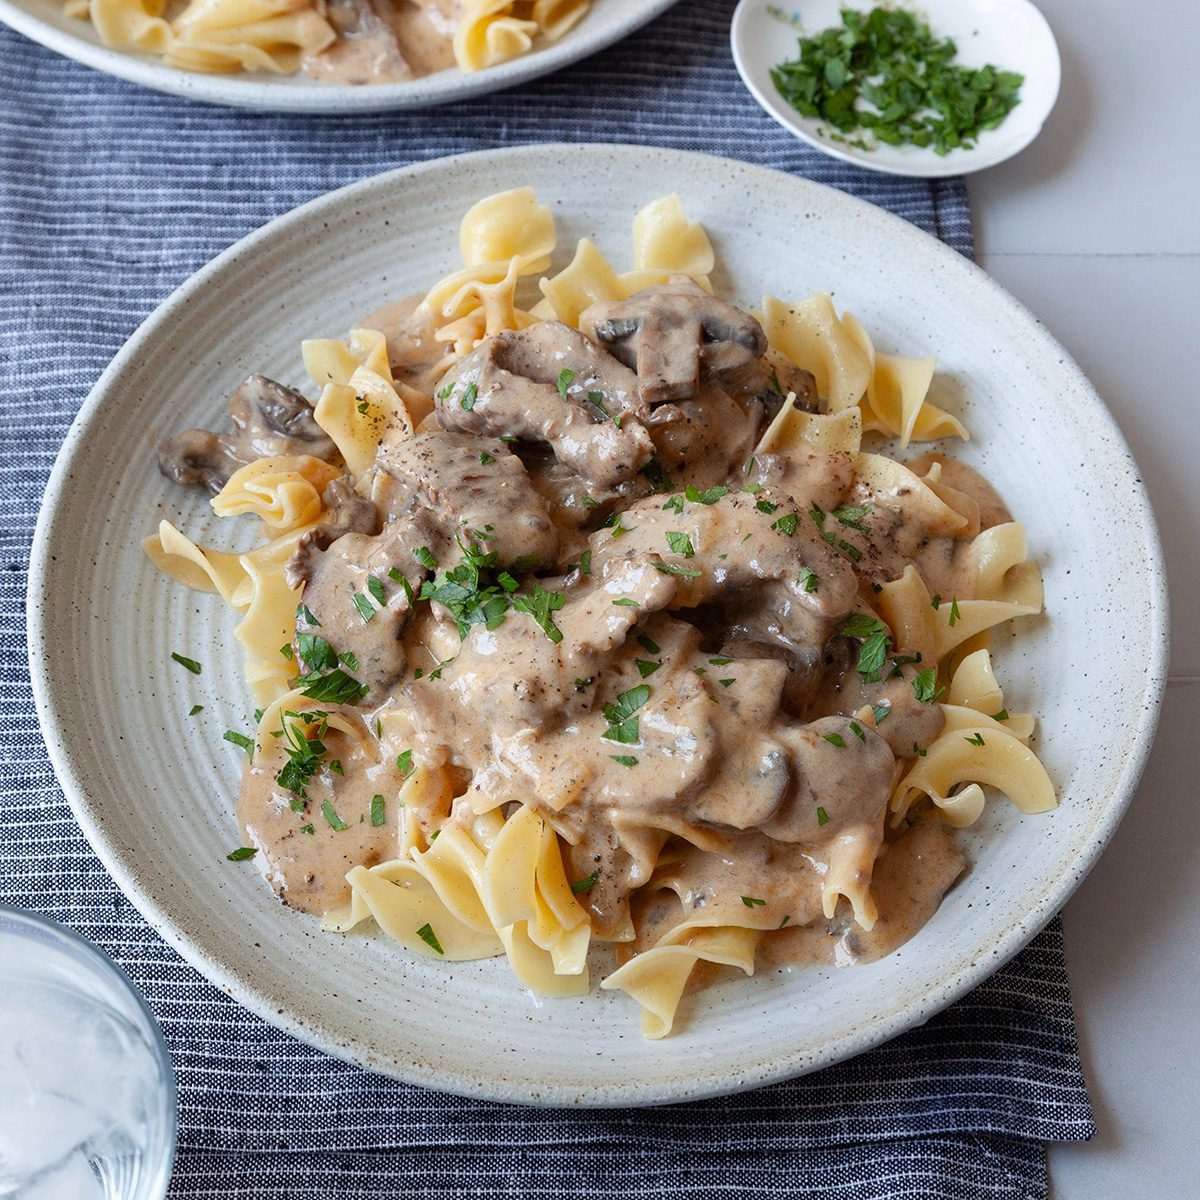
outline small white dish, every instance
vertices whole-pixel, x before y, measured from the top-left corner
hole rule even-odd
[[[221,990],[305,1042],[379,1072],[457,1093],[533,1104],[615,1106],[681,1101],[758,1086],[850,1057],[924,1021],[1003,965],[1055,914],[1103,849],[1130,800],[1151,745],[1168,663],[1165,573],[1145,486],[1115,423],[1068,355],[1024,309],[963,256],[882,209],[805,179],[722,158],[647,147],[546,144],[441,159],[358,182],[282,216],[222,253],[158,307],[107,368],[71,428],[49,481],[33,545],[28,604],[32,685],[48,750],[79,825],[117,882],[157,931]],[[244,689],[234,613],[163,579],[142,552],[139,539],[165,518],[205,543],[234,548],[203,494],[171,485],[158,474],[154,445],[165,435],[221,419],[224,398],[252,370],[303,387],[300,338],[338,335],[385,302],[420,291],[458,265],[458,220],[472,200],[521,183],[554,207],[560,238],[556,261],[564,266],[578,237],[589,236],[620,264],[628,260],[632,216],[651,198],[674,190],[714,237],[720,293],[746,306],[826,287],[863,322],[882,351],[938,355],[938,397],[973,433],[951,451],[993,482],[1024,524],[1045,580],[1047,611],[1013,638],[997,635],[997,668],[1013,708],[1039,714],[1038,752],[1060,792],[1060,808],[1034,818],[998,802],[962,837],[972,868],[915,938],[883,961],[852,968],[764,968],[688,997],[674,1035],[643,1042],[632,1002],[612,990],[559,1001],[531,997],[501,959],[449,964],[414,958],[383,936],[322,934],[315,919],[282,906],[253,866],[226,861],[241,835],[233,813],[243,752],[221,741],[223,729],[248,729],[253,702]],[[170,661],[174,650],[205,664],[198,678]]]
[[[338,115],[430,107],[451,103],[518,85],[563,68],[597,52],[636,31],[672,6],[677,0],[594,0],[590,13],[560,41],[536,46],[531,52],[486,70],[467,74],[454,67],[406,82],[369,85],[330,84],[300,75],[274,75],[266,72],[219,75],[188,71],[165,64],[159,56],[104,46],[91,22],[66,16],[61,0],[0,0],[0,20],[45,47],[107,74],[161,92],[203,102],[266,111]]]
[[[882,173],[926,177],[961,175],[989,168],[1017,154],[1035,139],[1054,106],[1060,86],[1061,64],[1053,33],[1041,12],[1028,0],[922,0],[919,5],[904,4],[929,25],[935,37],[952,37],[958,49],[957,62],[976,68],[988,63],[1025,76],[1018,104],[997,129],[984,131],[972,149],[956,149],[941,157],[931,148],[880,145],[871,151],[833,140],[825,121],[800,115],[776,90],[770,69],[797,56],[797,41],[841,24],[840,9],[849,8],[866,12],[878,6],[878,0],[741,0],[733,18],[730,35],[734,60],[743,82],[767,114],[796,136],[832,156]]]

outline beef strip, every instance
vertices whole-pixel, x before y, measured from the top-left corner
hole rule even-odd
[[[454,433],[429,432],[381,448],[370,489],[389,517],[394,518],[416,507],[423,508],[451,544],[457,536],[475,540],[489,552],[496,551],[499,566],[553,565],[558,548],[558,534],[520,459],[503,442]]]
[[[524,330],[505,332],[485,340],[476,350],[460,359],[437,386],[437,418],[444,429],[492,437],[508,436],[551,446],[559,461],[569,466],[587,483],[595,496],[611,495],[617,485],[636,476],[654,452],[653,444],[643,422],[647,410],[639,398],[636,376],[597,345],[568,326],[557,322],[540,322]]]

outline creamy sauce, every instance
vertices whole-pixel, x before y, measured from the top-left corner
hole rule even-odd
[[[885,831],[886,807],[899,766],[940,733],[941,707],[917,698],[913,664],[895,665],[871,682],[858,667],[859,642],[840,632],[850,616],[869,615],[874,589],[916,562],[932,590],[969,598],[965,554],[971,535],[1008,516],[999,498],[973,471],[940,457],[941,481],[972,512],[963,537],[936,536],[904,494],[864,495],[848,453],[748,457],[779,402],[756,321],[683,283],[583,314],[595,340],[552,321],[494,337],[441,373],[439,346],[420,307],[407,300],[365,320],[385,332],[396,378],[428,398],[427,433],[384,444],[340,523],[307,534],[288,567],[290,582],[305,587],[298,635],[319,635],[352,661],[366,698],[340,712],[354,733],[329,726],[320,758],[300,792],[278,779],[288,760],[283,738],[266,747],[246,773],[239,810],[248,841],[282,900],[310,912],[326,911],[347,900],[346,870],[396,856],[400,834],[398,754],[427,769],[446,768],[456,787],[409,816],[428,838],[441,822],[520,803],[534,808],[560,836],[570,880],[595,879],[580,895],[598,937],[641,948],[690,914],[761,928],[767,954],[778,961],[864,961],[891,951],[927,920],[964,866],[950,836],[931,819]],[[870,886],[882,916],[869,934],[851,922],[846,899],[827,921],[821,893],[834,865],[858,887]],[[860,529],[839,525],[840,550],[809,514],[846,504],[868,508]],[[375,580],[384,593],[368,622],[354,602]],[[382,795],[387,819],[372,825],[372,798]]]
[[[303,56],[300,69],[312,78],[339,84],[369,84],[403,82],[455,65],[452,43],[460,7],[459,0],[327,0],[326,14],[339,39],[323,51]]]

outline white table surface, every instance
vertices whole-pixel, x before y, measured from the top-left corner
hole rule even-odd
[[[1196,366],[1200,288],[1200,96],[1193,65],[1200,46],[1200,6],[1193,0],[1039,0],[1059,42],[1064,67],[1061,97],[1040,138],[1019,157],[970,179],[981,265],[1036,313],[1079,362],[1119,421],[1150,490],[1168,563],[1172,613],[1171,677],[1157,740],[1137,797],[1113,842],[1065,909],[1066,944],[1084,1062],[1100,1135],[1090,1143],[1050,1148],[1049,1160],[1054,1200],[1180,1200],[1200,1196],[1200,884],[1200,818],[1195,754],[1200,733],[1200,474],[1195,455],[1200,376]]]

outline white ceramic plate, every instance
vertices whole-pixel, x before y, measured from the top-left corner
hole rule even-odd
[[[305,1041],[376,1070],[454,1092],[551,1104],[632,1104],[690,1098],[754,1086],[846,1058],[927,1019],[1010,957],[1057,911],[1106,843],[1130,798],[1153,735],[1166,666],[1165,579],[1153,519],[1137,470],[1108,413],[1066,354],[1017,303],[966,260],[901,220],[838,192],[769,170],[696,154],[633,147],[540,146],[462,156],[376,177],[307,204],[240,242],[192,278],[147,320],[102,376],[71,429],[50,481],[35,541],[29,603],[33,679],[42,726],[58,774],[82,828],[115,879],[158,931],[220,988]],[[974,431],[961,453],[995,482],[1024,521],[1046,578],[1047,616],[1023,622],[1020,640],[999,639],[999,667],[1010,707],[1041,714],[1041,753],[1063,796],[1057,812],[1029,819],[998,801],[967,839],[974,866],[918,937],[881,963],[849,969],[767,970],[752,980],[735,979],[686,1000],[677,1035],[656,1043],[640,1039],[635,1005],[612,991],[564,1001],[532,999],[500,960],[450,966],[412,958],[382,937],[322,935],[313,919],[281,907],[251,864],[228,863],[224,854],[241,841],[232,810],[243,755],[220,739],[225,728],[248,729],[251,704],[241,681],[230,613],[214,598],[192,594],[156,575],[138,544],[163,516],[202,539],[227,539],[199,493],[171,486],[155,470],[155,441],[184,427],[221,421],[224,397],[252,370],[303,386],[299,339],[343,333],[361,313],[426,286],[457,265],[457,220],[472,199],[526,182],[555,208],[564,262],[579,235],[593,236],[618,264],[628,261],[631,217],[649,199],[674,189],[714,236],[721,293],[751,304],[766,290],[789,298],[824,287],[861,318],[881,349],[940,355],[937,397]],[[198,680],[168,659],[175,650],[204,663]]]
[[[633,32],[672,6],[677,0],[595,0],[587,17],[559,42],[536,48],[533,52],[484,71],[465,75],[455,67],[404,83],[357,86],[324,84],[301,76],[277,76],[269,74],[214,75],[190,72],[165,65],[158,56],[104,47],[90,22],[68,18],[63,11],[62,0],[0,0],[0,20],[48,48],[103,72],[163,92],[205,102],[262,110],[335,115],[426,107],[449,103],[507,88],[555,71],[597,52]]]
[[[840,9],[872,10],[879,0],[740,0],[730,31],[734,61],[746,86],[769,115],[796,136],[831,155],[880,172],[913,176],[938,177],[970,173],[998,164],[1022,150],[1036,137],[1055,103],[1060,85],[1060,61],[1054,36],[1041,12],[1028,0],[923,0],[903,4],[927,22],[936,37],[952,37],[958,48],[957,62],[979,68],[987,63],[1025,75],[1020,102],[996,130],[984,131],[973,149],[957,149],[942,157],[930,148],[881,146],[869,152],[831,139],[825,122],[800,115],[778,92],[770,76],[771,68],[796,57],[798,36],[810,37],[828,28],[841,26]]]

